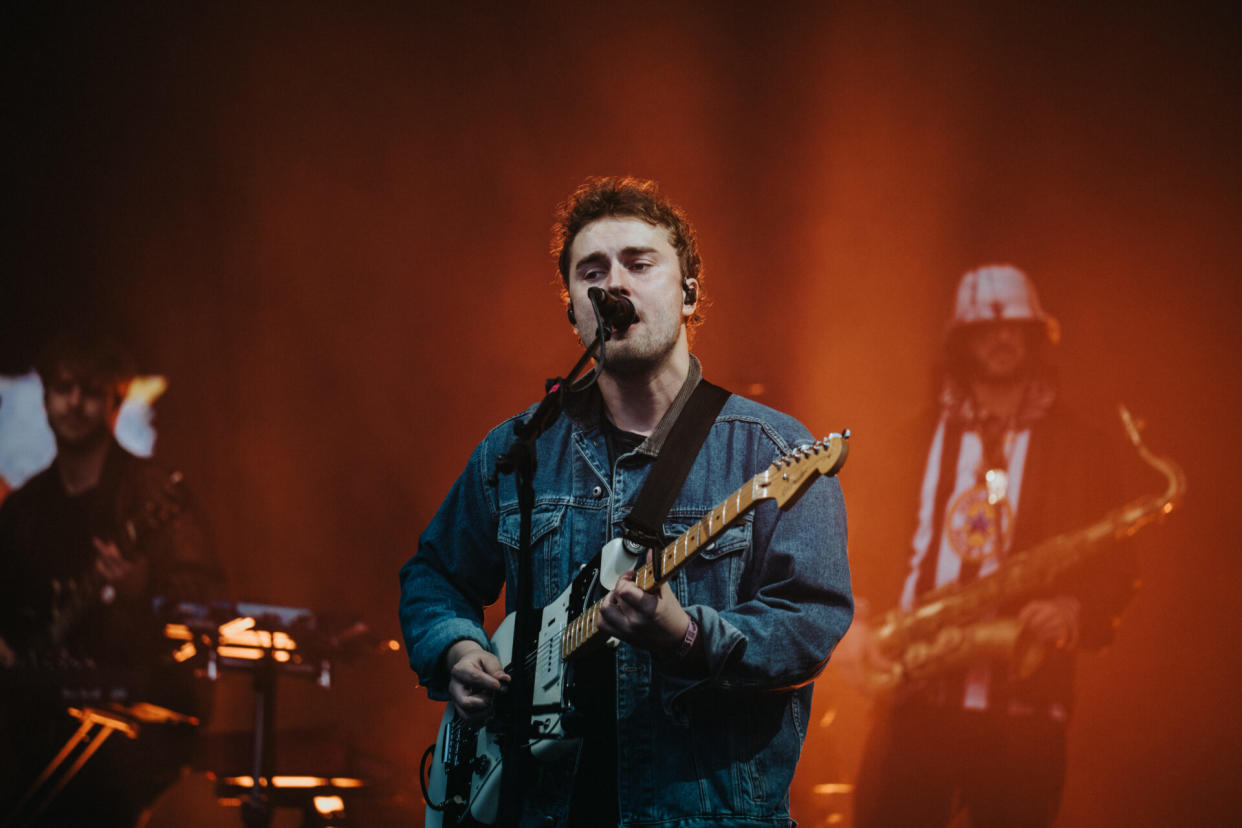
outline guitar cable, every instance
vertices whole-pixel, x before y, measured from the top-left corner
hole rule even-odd
[[[428,778],[429,774],[428,761],[432,756],[437,745],[433,742],[425,751],[420,761],[420,765],[419,780],[423,798],[427,806],[433,810],[439,812],[444,812],[447,808],[449,801],[447,798],[438,804],[432,802],[428,788]]]

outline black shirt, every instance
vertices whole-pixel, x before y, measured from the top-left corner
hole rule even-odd
[[[606,647],[574,662],[573,669],[573,699],[583,741],[576,773],[570,809],[569,825],[577,827],[615,825],[619,818],[617,777],[616,690],[616,667],[615,650]],[[621,430],[605,417],[601,423],[608,452],[610,467],[615,468],[617,458],[637,448],[646,438],[642,435]]]

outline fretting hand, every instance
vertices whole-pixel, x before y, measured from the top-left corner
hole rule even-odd
[[[635,570],[630,570],[622,575],[615,586],[602,601],[598,624],[600,630],[623,641],[642,647],[658,655],[669,655],[677,651],[685,638],[691,618],[681,606],[667,582],[663,583],[656,593],[647,593],[635,583]],[[652,556],[648,551],[648,562]]]
[[[145,559],[133,563],[124,557],[116,544],[96,538],[91,538],[96,551],[95,569],[118,594],[126,598],[132,598],[141,594],[146,587],[149,579],[149,562]]]

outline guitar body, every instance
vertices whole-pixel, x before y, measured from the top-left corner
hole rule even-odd
[[[500,793],[502,746],[498,732],[485,726],[470,725],[458,716],[451,702],[446,708],[439,727],[433,760],[427,782],[427,801],[424,824],[428,828],[439,828],[446,823],[450,825],[468,824],[468,820],[487,825],[495,823]],[[491,637],[492,649],[504,664],[511,663],[516,614],[509,614]],[[442,809],[432,808],[432,803],[445,803]]]
[[[537,760],[553,761],[577,749],[579,741],[566,733],[564,717],[573,710],[570,673],[562,653],[562,636],[569,622],[579,615],[600,586],[610,590],[621,573],[633,568],[637,557],[628,553],[619,537],[606,545],[597,559],[579,571],[572,584],[540,611],[538,641],[529,651],[534,656],[530,752]],[[494,719],[479,725],[470,725],[460,718],[451,702],[442,717],[427,782],[426,827],[439,828],[443,825],[495,824],[499,807],[503,745],[502,729]],[[507,616],[490,639],[492,650],[511,673],[516,613]],[[441,810],[432,806],[445,803]]]

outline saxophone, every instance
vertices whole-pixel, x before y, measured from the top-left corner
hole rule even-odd
[[[1142,459],[1167,478],[1164,492],[1137,498],[1111,511],[1094,523],[1050,538],[1007,559],[996,571],[966,585],[950,584],[922,595],[910,610],[889,610],[872,633],[872,644],[893,663],[887,671],[871,669],[865,681],[873,692],[893,691],[909,682],[930,678],[972,662],[994,658],[1006,659],[1020,679],[1034,673],[1047,655],[1046,648],[1022,638],[1016,617],[989,618],[1004,605],[1051,587],[1059,577],[1076,568],[1100,550],[1103,541],[1127,537],[1172,511],[1184,495],[1187,483],[1183,470],[1171,459],[1153,454],[1143,443],[1138,426],[1125,406],[1119,405],[1119,413],[1128,437]]]

